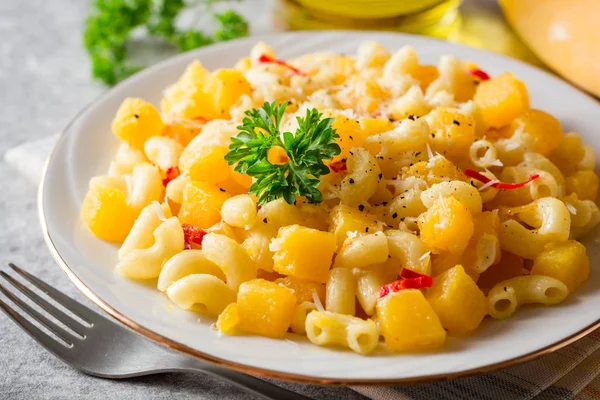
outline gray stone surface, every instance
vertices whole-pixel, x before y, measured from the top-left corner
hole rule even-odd
[[[45,136],[58,131],[87,103],[106,89],[90,80],[88,61],[81,44],[81,27],[90,0],[0,0],[0,154],[20,143]],[[254,398],[237,389],[206,376],[186,374],[169,374],[118,381],[103,380],[86,376],[67,366],[39,346],[0,312],[0,399],[160,399],[164,398],[193,399],[249,399]],[[41,235],[36,212],[36,188],[0,161],[0,260],[3,266],[11,261],[27,269],[81,302],[93,307],[71,284],[52,259],[46,248]],[[349,389],[342,388],[336,389],[294,385],[296,389],[317,399],[343,398],[349,400],[364,398]]]

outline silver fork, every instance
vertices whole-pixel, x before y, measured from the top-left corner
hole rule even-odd
[[[4,271],[0,271],[0,275],[20,292],[68,328],[59,325],[16,296],[0,283],[0,291],[22,310],[54,334],[59,340],[53,337],[19,314],[16,310],[0,300],[0,306],[5,313],[41,345],[64,362],[87,374],[103,378],[118,379],[170,372],[201,372],[226,381],[267,399],[311,400],[309,398],[252,376],[216,366],[166,349],[117,324],[82,305],[41,280],[13,264],[8,264],[13,270],[81,320],[77,320],[62,311]]]

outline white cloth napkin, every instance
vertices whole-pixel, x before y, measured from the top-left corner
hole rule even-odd
[[[436,399],[459,400],[471,399],[494,400],[554,400],[565,399],[588,400],[600,400],[600,329],[558,351],[531,361],[494,372],[443,382],[396,387],[382,386],[351,386],[352,389],[373,400],[425,400]],[[58,135],[53,136],[25,143],[7,151],[4,160],[35,185],[39,183],[45,159],[53,147]]]

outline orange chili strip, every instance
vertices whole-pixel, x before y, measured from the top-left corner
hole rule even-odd
[[[329,167],[333,172],[337,173],[342,172],[347,170],[346,160],[340,160],[338,161],[336,161],[330,164]]]
[[[196,226],[187,224],[182,224],[184,235],[184,242],[186,250],[192,249],[192,244],[202,245],[203,238],[206,234],[206,231]]]
[[[511,190],[520,188],[524,186],[534,180],[539,178],[539,174],[532,174],[527,181],[522,182],[518,183],[509,183],[497,182],[490,186],[498,189],[504,189]],[[468,168],[464,171],[466,176],[480,181],[485,184],[491,182],[492,180],[484,175],[472,169]]]
[[[422,275],[422,276],[414,278],[403,279],[392,282],[386,285],[382,286],[379,292],[379,298],[383,297],[390,293],[405,289],[417,289],[430,288],[433,282],[432,277],[427,275]]]
[[[302,76],[306,76],[306,74],[297,68],[293,66],[282,60],[276,59],[269,56],[265,54],[263,54],[259,57],[258,61],[261,63],[275,63],[286,67],[293,71],[294,73]]]
[[[166,171],[166,175],[163,181],[163,186],[165,186],[166,187],[169,182],[175,179],[180,175],[180,171],[178,167],[171,167]]]
[[[193,119],[203,123],[209,122],[211,120],[207,118],[202,116],[196,116],[198,117],[194,117]]]
[[[490,79],[490,77],[487,73],[480,69],[470,69],[468,72],[469,74],[478,78],[482,81],[486,81]]]

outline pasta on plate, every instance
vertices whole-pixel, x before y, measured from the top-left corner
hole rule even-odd
[[[210,72],[195,60],[177,81],[165,90],[159,109],[142,99],[125,98],[111,125],[121,143],[106,175],[92,178],[81,209],[81,220],[97,238],[120,244],[116,272],[133,280],[155,280],[157,287],[179,308],[214,316],[216,329],[226,335],[252,334],[282,339],[288,331],[305,336],[315,345],[343,347],[364,355],[381,346],[392,352],[426,351],[442,347],[448,335],[465,335],[476,329],[486,317],[506,319],[526,304],[554,305],[563,301],[587,279],[591,269],[585,247],[577,241],[600,222],[596,201],[599,181],[595,171],[595,151],[575,132],[564,132],[557,118],[530,106],[526,85],[508,71],[492,78],[475,64],[443,55],[437,66],[421,65],[414,49],[408,45],[391,54],[376,42],[362,42],[355,56],[315,53],[284,61],[276,58],[273,50],[261,41],[233,67]]]

